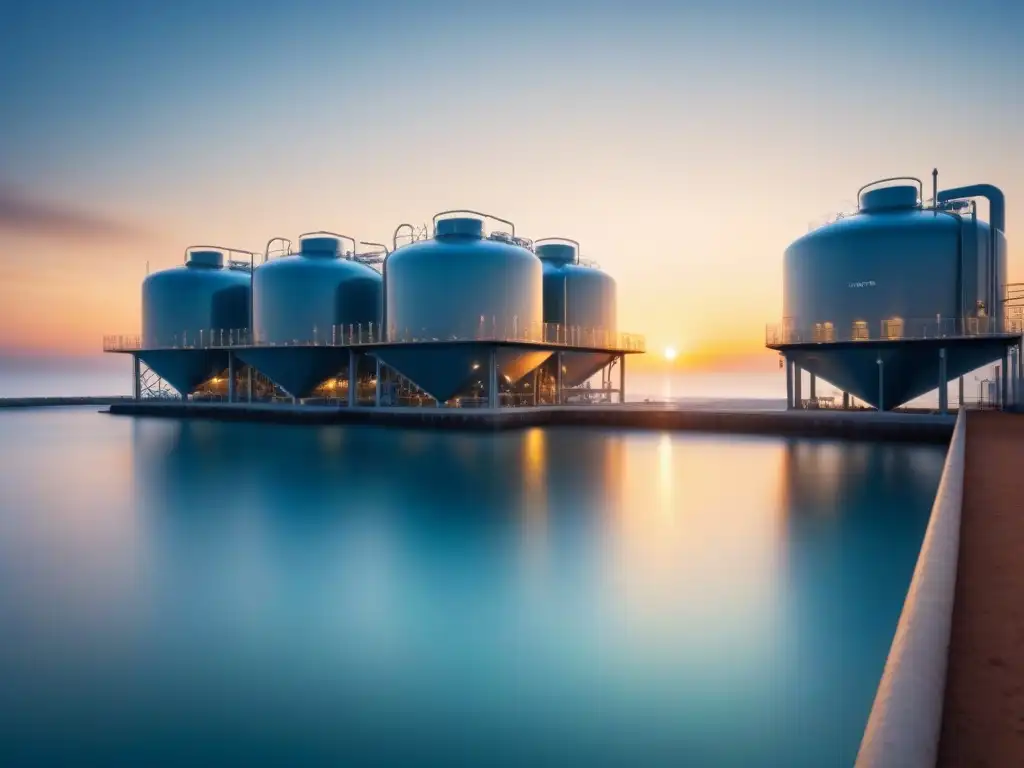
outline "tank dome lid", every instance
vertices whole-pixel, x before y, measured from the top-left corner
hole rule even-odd
[[[301,254],[305,256],[320,257],[336,257],[339,255],[340,243],[340,239],[333,237],[310,237],[301,240]]]
[[[545,261],[561,263],[570,263],[575,261],[577,257],[576,249],[573,245],[565,243],[549,243],[542,245],[537,245],[535,251],[537,256],[541,259]]]
[[[211,250],[197,250],[189,252],[188,267],[223,268],[225,259],[224,255],[221,251]]]
[[[862,193],[859,202],[860,211],[867,212],[917,208],[919,204],[917,187],[912,185],[898,185],[892,186],[875,188]]]
[[[441,219],[437,221],[435,232],[435,237],[461,237],[481,239],[483,236],[483,221],[476,218],[453,218]]]

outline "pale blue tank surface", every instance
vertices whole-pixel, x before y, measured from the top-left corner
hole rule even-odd
[[[391,253],[385,264],[385,319],[388,338],[395,342],[452,342],[451,346],[421,345],[417,348],[390,347],[377,353],[380,359],[443,403],[480,384],[488,353],[487,341],[510,339],[543,339],[543,272],[541,262],[533,252],[512,237],[496,234],[485,238],[482,219],[461,217],[436,220],[434,238],[409,244]],[[495,352],[503,386],[514,383],[551,357],[549,351],[504,347]]]
[[[388,331],[392,338],[476,339],[482,332],[512,335],[534,326],[539,332],[543,317],[543,283],[541,262],[534,253],[519,245],[483,237],[483,221],[475,218],[450,218],[437,221],[435,238],[404,246],[388,257],[386,295]]]
[[[879,360],[884,366],[884,409],[891,409],[937,387],[937,350],[911,352],[908,348],[860,348],[857,342],[883,342],[970,335],[988,318],[1002,319],[1006,284],[1006,247],[1003,193],[987,184],[938,192],[936,207],[923,208],[921,182],[870,188],[889,179],[861,188],[858,213],[843,217],[796,240],[786,249],[784,263],[784,323],[795,342],[854,342],[856,348],[826,344],[790,353],[800,366],[873,405],[879,405]],[[947,375],[950,380],[998,358],[1000,348],[981,346],[947,351]],[[992,225],[980,220],[967,199],[986,196],[992,205]]]
[[[597,268],[580,264],[578,248],[569,243],[541,243],[536,246],[536,253],[543,265],[544,322],[590,329],[601,329],[614,334],[617,329],[617,305],[616,284],[614,278]]]
[[[872,190],[862,195],[859,212],[811,232],[792,243],[785,253],[784,317],[793,328],[804,330],[830,322],[838,338],[850,338],[855,323],[866,323],[871,339],[880,336],[883,321],[903,320],[907,324],[944,318],[976,317],[981,307],[991,316],[1005,291],[1005,246],[996,260],[996,274],[989,275],[990,228],[988,224],[964,214],[921,208],[915,186],[898,186]]]
[[[211,332],[218,334],[223,330],[227,340],[229,331],[243,330],[249,326],[250,290],[250,273],[245,270],[225,267],[225,255],[215,250],[197,250],[190,252],[186,265],[150,274],[142,284],[143,349],[185,346],[198,346],[209,342]]]
[[[380,274],[368,266],[343,256],[338,237],[310,237],[300,240],[300,253],[268,261],[256,269],[253,278],[253,326],[257,343],[281,344],[298,342],[331,341],[337,326],[362,325],[365,333],[373,323],[374,329],[379,328],[382,308],[382,279]]]
[[[543,265],[544,322],[589,331],[604,330],[606,334],[605,343],[612,343],[617,329],[617,292],[614,278],[597,268],[580,263],[579,245],[574,241],[551,238],[559,242],[538,242],[535,250]],[[571,387],[581,384],[610,362],[612,355],[597,353],[566,353],[562,355],[564,384]],[[593,333],[588,338],[597,338]]]

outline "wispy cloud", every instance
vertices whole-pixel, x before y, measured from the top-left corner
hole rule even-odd
[[[0,185],[0,231],[18,234],[101,239],[123,239],[144,237],[150,234],[131,222],[118,220],[62,204],[33,197],[22,190]]]

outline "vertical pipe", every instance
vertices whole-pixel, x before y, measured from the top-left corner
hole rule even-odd
[[[626,368],[625,364],[626,358],[624,353],[619,356],[619,381],[620,379],[619,388],[619,403],[624,405],[626,396],[625,385]]]
[[[938,207],[937,181],[938,171],[936,167],[932,172],[933,186],[933,192],[932,203],[933,207]]]
[[[229,350],[228,355],[228,403],[234,403],[236,399],[236,393],[235,378],[236,374],[235,359],[234,352]]]
[[[793,380],[793,371],[794,363],[787,358],[784,357],[786,374],[786,409],[789,410],[793,409],[793,393],[794,389]]]
[[[556,405],[562,405],[562,390],[563,380],[562,373],[563,369],[562,358],[562,353],[560,350],[556,352],[556,386],[555,401]]]
[[[802,376],[803,372],[800,366],[794,363],[794,407],[798,409],[802,407]]]
[[[811,400],[816,400],[816,378],[815,374],[811,373],[810,376],[809,392],[809,396]]]
[[[939,350],[939,407],[940,413],[945,414],[948,412],[948,390],[947,367],[946,350],[943,348]]]
[[[141,379],[141,368],[140,359],[138,354],[133,354],[133,399],[137,401],[141,400],[141,392],[142,388]]]
[[[963,409],[964,405],[964,377],[961,375],[958,382],[958,410]]]
[[[353,408],[357,405],[358,364],[356,351],[353,347],[349,347],[348,352],[348,390],[347,403],[348,407]]]
[[[498,386],[497,355],[497,351],[496,347],[490,348],[488,368],[489,372],[488,387],[488,408],[495,409],[499,407]]]

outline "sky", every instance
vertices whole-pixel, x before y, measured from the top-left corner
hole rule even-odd
[[[857,188],[873,179],[906,174],[926,179],[937,166],[941,188],[987,181],[1007,193],[1010,280],[1024,281],[1015,234],[1024,230],[1024,98],[1024,5],[1010,0],[809,2],[557,2],[249,2],[189,0],[163,4],[118,1],[23,0],[4,9],[0,33],[0,356],[98,356],[103,335],[140,331],[140,284],[147,271],[179,265],[186,245],[209,242],[261,252],[269,237],[327,228],[386,243],[400,221],[427,222],[437,210],[471,207],[511,219],[526,237],[571,236],[618,281],[620,329],[645,334],[650,348],[677,347],[680,366],[710,370],[775,368],[775,355],[764,350],[764,327],[781,315],[783,251],[817,219],[853,207]]]

